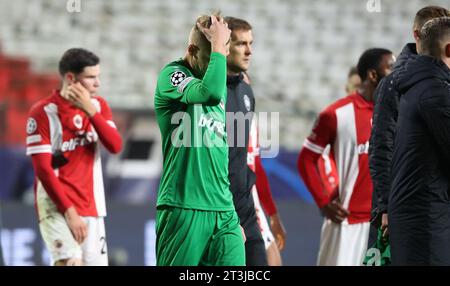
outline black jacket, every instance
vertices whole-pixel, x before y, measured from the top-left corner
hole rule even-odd
[[[245,230],[250,222],[256,223],[256,217],[253,199],[251,193],[251,189],[256,181],[256,176],[252,170],[247,166],[247,157],[251,120],[246,120],[242,126],[245,130],[238,128],[238,120],[235,120],[229,115],[239,113],[250,118],[255,109],[255,99],[251,87],[243,81],[243,75],[241,74],[238,76],[227,76],[227,100],[226,104],[227,120],[227,133],[229,148],[229,171],[230,189],[233,195],[234,204],[242,225]]]
[[[369,162],[370,172],[373,183],[373,206],[376,207],[378,212],[382,213],[386,213],[390,186],[390,173],[395,134],[396,123],[398,114],[399,94],[394,84],[394,75],[402,70],[408,61],[417,57],[416,45],[411,43],[404,47],[395,64],[393,72],[381,81],[375,93],[375,104],[372,123],[372,128],[369,149]]]
[[[403,70],[394,75],[394,79],[397,89],[401,95],[392,163],[392,184],[388,203],[389,229],[391,244],[392,264],[397,265],[450,265],[450,170],[449,166],[450,158],[450,70],[442,61],[426,56],[419,56],[406,63]]]

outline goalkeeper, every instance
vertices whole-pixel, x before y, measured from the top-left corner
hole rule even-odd
[[[221,16],[200,16],[189,37],[189,44],[185,57],[164,67],[159,76],[155,94],[155,111],[162,138],[163,158],[163,169],[157,201],[156,246],[157,265],[162,266],[172,265],[193,266],[198,265],[245,266],[244,238],[234,206],[228,180],[228,147],[225,126],[226,76],[226,57],[229,51],[230,31]]]

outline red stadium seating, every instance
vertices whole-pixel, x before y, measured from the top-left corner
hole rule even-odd
[[[0,144],[17,145],[24,145],[26,136],[25,130],[28,110],[37,101],[51,94],[51,91],[59,87],[60,81],[58,74],[43,74],[35,73],[30,69],[31,63],[27,58],[15,57],[8,57],[0,52]]]

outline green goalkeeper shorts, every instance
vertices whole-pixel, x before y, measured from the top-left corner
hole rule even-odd
[[[245,266],[245,251],[244,242],[237,215],[235,211],[208,211],[189,209],[167,206],[160,206],[157,210],[156,232],[157,236],[156,247],[157,266]]]

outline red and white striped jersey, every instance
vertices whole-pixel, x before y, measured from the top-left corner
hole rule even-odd
[[[371,131],[373,107],[373,103],[367,101],[357,92],[337,101],[321,112],[310,135],[305,141],[303,146],[313,152],[322,155],[327,145],[331,144],[330,154],[329,158],[334,161],[338,173],[339,183],[338,189],[340,201],[343,205],[343,207],[349,210],[348,222],[349,224],[369,221],[371,208],[373,186],[370,175],[368,158],[369,142]],[[315,189],[313,186],[309,186],[311,192],[320,192],[324,190]]]
[[[57,90],[53,95],[36,103],[30,111],[27,126],[27,155],[45,153],[54,154],[60,151],[67,160],[67,164],[55,169],[55,173],[69,200],[75,207],[80,216],[106,216],[106,212],[102,171],[99,146],[98,141],[99,137],[88,116],[81,110],[73,106],[61,97]],[[44,218],[49,208],[55,208],[55,203],[51,201],[40,179],[36,176],[35,187],[36,206],[40,219]],[[95,96],[91,99],[94,105],[109,125],[115,128],[110,108],[103,98]]]

